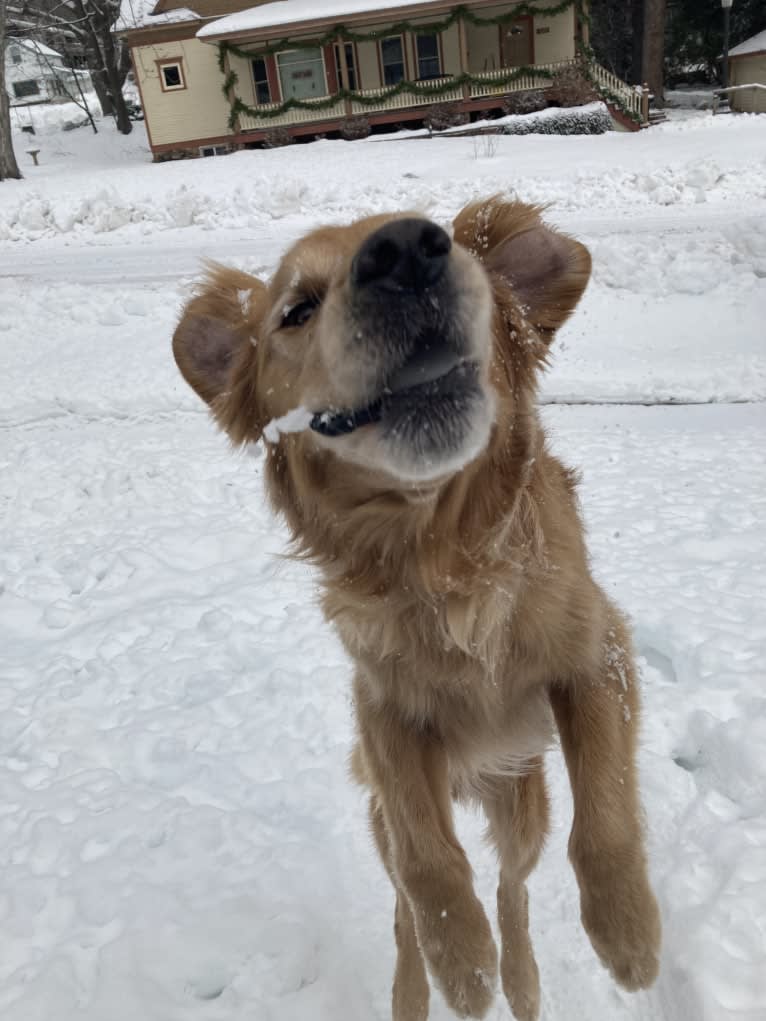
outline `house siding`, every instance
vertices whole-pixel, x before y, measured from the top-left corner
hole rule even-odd
[[[364,41],[357,44],[357,52],[359,65],[360,83],[361,88],[366,89],[380,87],[380,75],[377,43],[369,41]]]
[[[466,23],[466,37],[468,56],[468,70],[472,73],[480,73],[484,71],[492,71],[500,68],[500,52],[498,27],[491,25],[475,25],[471,23]]]
[[[730,85],[759,84],[766,85],[766,54],[754,54],[750,56],[738,57],[730,62]],[[732,108],[740,112],[759,113],[766,113],[766,90],[760,89],[753,89],[730,93],[730,104]]]
[[[143,99],[145,112],[153,146],[165,145],[190,139],[221,136],[228,133],[229,106],[222,92],[223,79],[217,64],[218,49],[191,38],[181,41],[132,48],[133,63]],[[178,57],[182,57],[186,89],[170,92],[162,92],[157,61],[171,60]],[[252,98],[252,80],[245,62],[241,61],[245,68],[237,68],[240,78],[239,87]]]
[[[535,16],[533,31],[534,58],[536,64],[544,64],[572,59],[576,56],[575,33],[576,28],[574,7],[569,9],[553,17]]]
[[[457,25],[453,25],[447,32],[443,33],[441,39],[443,67],[443,73],[448,74],[457,75],[461,73],[460,60],[460,40],[459,29]]]

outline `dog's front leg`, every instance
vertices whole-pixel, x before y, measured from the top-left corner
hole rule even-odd
[[[427,730],[406,722],[392,709],[365,703],[364,697],[356,699],[364,764],[383,813],[386,830],[390,837],[397,882],[410,902],[419,943],[434,978],[452,1009],[461,1017],[482,1018],[492,1002],[497,970],[497,954],[488,920],[474,892],[470,866],[454,832],[446,755],[439,739]]]
[[[574,820],[568,849],[581,892],[581,917],[596,952],[615,978],[629,990],[649,987],[657,976],[661,929],[659,911],[648,881],[635,758],[639,705],[630,641],[621,619],[612,611],[603,644],[600,670],[551,690],[551,699],[570,776],[574,802]]]

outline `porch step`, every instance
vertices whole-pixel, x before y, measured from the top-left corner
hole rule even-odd
[[[668,120],[665,110],[658,110],[650,109],[648,116],[649,118],[647,122],[640,126],[644,129],[660,124]]]

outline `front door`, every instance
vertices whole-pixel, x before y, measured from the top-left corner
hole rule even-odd
[[[533,65],[533,40],[532,31],[533,21],[531,17],[523,17],[513,22],[503,30],[502,39],[502,49],[503,65],[507,67],[529,66]]]
[[[288,100],[292,98],[301,100],[322,97],[328,95],[322,49],[295,50],[279,53],[277,57],[283,100]]]

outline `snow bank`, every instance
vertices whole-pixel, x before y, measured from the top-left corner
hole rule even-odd
[[[282,218],[298,215],[316,220],[319,209],[324,220],[348,219],[354,215],[370,215],[396,208],[413,208],[443,219],[477,198],[497,191],[509,193],[509,177],[484,173],[480,180],[420,182],[406,178],[383,185],[353,178],[340,194],[336,184],[319,173],[312,178],[257,172],[257,156],[247,153],[226,157],[226,169],[236,171],[221,177],[219,187],[209,190],[182,182],[158,195],[147,191],[127,195],[120,187],[100,186],[85,195],[56,196],[31,190],[19,201],[0,209],[0,241],[36,240],[57,235],[114,232],[133,225],[142,234],[195,226],[208,230],[262,227]],[[514,177],[511,193],[530,202],[553,203],[558,211],[566,212],[631,207],[634,215],[639,208],[707,203],[712,205],[741,204],[766,197],[766,179],[762,165],[755,164],[742,168],[736,176],[727,175],[716,162],[693,163],[681,168],[663,167],[649,173],[578,174],[573,189],[571,179],[539,181]],[[333,148],[350,143],[326,143]]]
[[[52,144],[43,144],[39,169],[24,167],[27,179],[0,192],[0,241],[32,241],[51,237],[109,233],[134,236],[192,227],[211,231],[257,229],[295,216],[314,223],[402,208],[419,209],[438,219],[449,219],[466,203],[495,191],[554,206],[561,213],[619,210],[621,215],[638,216],[662,207],[682,208],[702,204],[716,209],[743,208],[766,197],[766,157],[756,115],[733,118],[704,118],[705,123],[681,121],[634,136],[615,133],[598,137],[546,138],[542,144],[526,137],[498,138],[494,157],[480,157],[471,138],[418,141],[321,142],[271,151],[246,151],[224,157],[158,166],[140,166],[88,180],[66,154],[59,158]],[[112,144],[135,147],[134,158],[145,160],[145,152],[132,140],[116,138]],[[690,134],[669,162],[674,139]],[[85,140],[79,132],[79,138],[63,141],[65,149]],[[347,170],[339,187],[337,167]],[[57,172],[58,163],[66,165],[66,173]],[[134,136],[144,130],[138,123]]]

